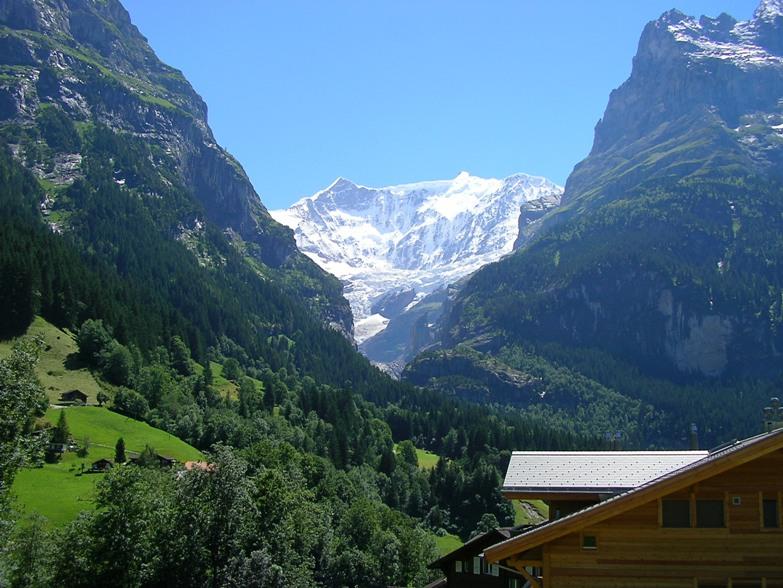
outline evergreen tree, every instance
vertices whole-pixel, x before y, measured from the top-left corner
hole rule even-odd
[[[186,376],[190,375],[192,373],[191,356],[190,350],[179,336],[174,336],[171,341],[171,367],[181,375]]]
[[[211,361],[207,360],[204,364],[204,368],[202,376],[204,381],[204,386],[212,386],[214,382],[214,377],[211,366]]]
[[[405,440],[398,445],[398,453],[402,462],[414,467],[418,467],[418,458],[415,445],[409,440]]]
[[[70,433],[66,417],[66,409],[61,409],[59,413],[58,421],[51,438],[53,443],[59,444],[63,444],[67,443],[70,437]]]
[[[238,361],[234,358],[229,358],[224,361],[223,367],[223,377],[231,381],[238,381],[241,376],[241,368]]]
[[[115,451],[114,460],[116,464],[126,463],[125,443],[123,438],[121,436],[117,441],[115,445]]]

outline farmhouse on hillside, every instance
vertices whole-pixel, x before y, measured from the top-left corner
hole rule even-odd
[[[480,557],[486,548],[517,535],[530,527],[529,525],[512,528],[498,528],[479,535],[471,539],[459,548],[444,556],[429,565],[431,569],[442,569],[445,578],[430,584],[424,588],[437,588],[441,587],[458,588],[507,588],[513,585],[513,580],[519,577],[518,573],[512,570],[503,569],[497,564],[489,564],[486,559]]]
[[[106,458],[102,458],[92,463],[91,468],[87,471],[90,473],[103,473],[107,472],[112,469],[114,465],[112,461]]]
[[[73,403],[86,404],[88,397],[85,393],[78,389],[74,389],[69,391],[63,392],[60,397],[60,402],[69,402]]]

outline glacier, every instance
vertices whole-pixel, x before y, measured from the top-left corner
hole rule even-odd
[[[427,295],[452,283],[511,252],[517,236],[520,213],[525,207],[550,208],[558,206],[564,189],[546,178],[519,173],[502,179],[477,177],[463,171],[453,179],[428,181],[376,188],[356,184],[341,177],[325,189],[300,200],[287,209],[270,211],[275,220],[293,229],[298,247],[324,269],[341,279],[355,318],[354,340],[360,343],[380,333],[396,315],[414,306]]]

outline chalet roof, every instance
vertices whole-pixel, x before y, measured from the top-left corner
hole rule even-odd
[[[61,398],[64,399],[77,397],[82,398],[87,398],[87,394],[78,389],[74,389],[61,393]]]
[[[679,491],[703,480],[722,473],[783,448],[783,428],[774,431],[727,444],[714,450],[701,459],[649,481],[637,487],[564,517],[532,529],[519,535],[492,546],[485,550],[485,556],[491,561],[497,561],[533,548],[625,512],[660,497]]]
[[[194,470],[209,471],[214,471],[216,468],[215,464],[211,464],[206,461],[194,461],[190,460],[183,463],[185,470],[190,471]]]
[[[506,493],[533,493],[541,491],[551,494],[561,493],[574,494],[582,493],[597,494],[613,494],[639,486],[662,475],[702,459],[708,455],[707,451],[608,451],[604,452],[513,452],[507,471],[502,491]]]
[[[478,535],[472,538],[456,549],[444,555],[432,563],[428,566],[431,570],[440,567],[445,563],[476,555],[485,548],[499,542],[507,539],[513,536],[513,528],[507,527],[500,527]]]

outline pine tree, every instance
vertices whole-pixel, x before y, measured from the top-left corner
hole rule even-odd
[[[65,410],[61,410],[58,421],[52,436],[52,442],[58,444],[63,444],[67,443],[70,436],[70,433],[65,414]]]
[[[115,447],[115,455],[114,459],[115,463],[125,463],[126,461],[125,448],[125,444],[124,440],[121,436],[117,441]]]

